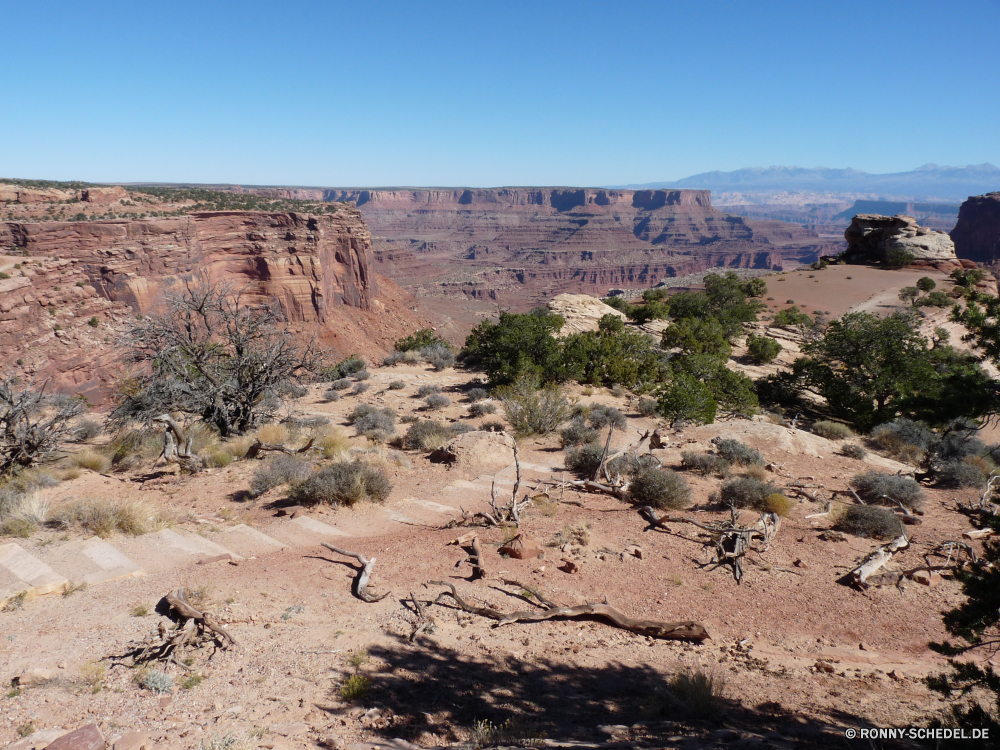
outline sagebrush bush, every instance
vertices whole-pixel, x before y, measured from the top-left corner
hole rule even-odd
[[[512,384],[497,389],[497,395],[503,405],[506,418],[517,435],[547,434],[556,430],[565,421],[569,409],[569,405],[562,388],[554,385],[541,386],[539,378],[531,376],[521,376]]]
[[[93,420],[88,420],[84,419],[76,427],[73,434],[75,439],[80,442],[86,442],[100,435],[103,431],[102,426],[97,422]]]
[[[942,465],[938,472],[938,483],[944,487],[957,489],[962,488],[982,488],[986,483],[988,476],[981,467],[966,461],[950,461]]]
[[[818,436],[833,440],[845,439],[853,437],[854,433],[847,425],[837,422],[826,420],[821,420],[816,422],[812,426],[812,432]]]
[[[958,461],[968,457],[982,455],[986,450],[986,445],[976,437],[978,429],[977,425],[970,420],[957,419],[946,426],[940,438],[935,441],[931,448],[936,459],[941,462]]]
[[[395,350],[383,358],[382,364],[384,367],[393,366],[404,360],[405,357],[405,353],[397,350]]]
[[[719,455],[731,464],[746,466],[754,464],[762,465],[765,463],[760,453],[756,450],[734,439],[726,439],[718,437],[712,440],[712,444],[715,445]]]
[[[591,479],[598,469],[603,451],[603,446],[593,443],[572,447],[566,451],[564,461],[567,469],[582,478]]]
[[[162,523],[162,519],[145,502],[126,497],[117,499],[99,498],[87,498],[68,503],[58,508],[51,516],[49,524],[60,529],[81,528],[104,539],[117,532],[135,536],[143,534]]]
[[[428,396],[441,393],[441,389],[440,385],[434,384],[424,384],[419,387],[416,393],[416,397],[422,399]]]
[[[638,470],[632,477],[628,487],[628,499],[635,504],[657,508],[678,510],[688,506],[691,496],[691,490],[684,478],[679,474],[668,469],[650,467]]]
[[[443,370],[454,365],[456,360],[456,355],[453,349],[445,343],[441,342],[430,345],[420,350],[421,357],[437,371]]]
[[[296,455],[275,454],[257,468],[250,482],[250,491],[253,496],[258,497],[273,488],[285,484],[293,484],[303,480],[309,476],[310,466],[306,461]]]
[[[592,443],[598,440],[599,436],[599,431],[588,426],[584,420],[580,418],[573,418],[567,426],[560,430],[561,443],[563,447]]]
[[[488,414],[492,414],[496,413],[496,406],[494,402],[478,401],[469,406],[469,412],[470,416],[475,418],[484,416]]]
[[[638,410],[641,415],[645,417],[653,417],[657,415],[658,411],[658,403],[655,399],[645,398],[640,398],[638,404]]]
[[[841,447],[841,454],[846,457],[858,460],[866,459],[867,453],[863,446],[856,444],[846,444]]]
[[[412,450],[431,451],[438,449],[448,441],[449,435],[447,426],[443,423],[429,420],[424,420],[413,423],[405,434],[403,443],[405,448]]]
[[[465,393],[470,402],[476,402],[481,401],[489,397],[489,392],[487,389],[479,387],[472,387]]]
[[[359,395],[369,390],[371,386],[369,383],[360,381],[355,383],[351,391],[351,395]]]
[[[589,412],[588,419],[590,426],[596,429],[603,429],[613,424],[616,430],[625,430],[628,423],[625,416],[619,409],[601,404],[591,404]]]
[[[706,453],[690,452],[682,452],[682,467],[688,469],[699,472],[704,475],[714,474],[723,478],[728,475],[730,468],[730,463],[720,456]]]
[[[336,380],[335,380],[330,384],[329,389],[334,391],[338,391],[345,390],[351,387],[352,383],[351,379],[345,378],[341,378]]]
[[[302,505],[326,504],[351,506],[361,501],[384,502],[391,492],[392,484],[384,472],[377,468],[358,461],[340,461],[317,471],[293,488],[290,498]]]
[[[461,422],[453,422],[448,427],[449,438],[470,432],[477,431],[475,427],[467,423]]]
[[[923,495],[922,488],[913,478],[873,471],[857,475],[849,483],[866,502],[882,504],[886,503],[893,504],[897,502],[911,509],[919,508],[923,502]]]
[[[337,390],[329,389],[323,393],[323,398],[324,402],[338,402],[341,398],[341,394]]]
[[[849,505],[837,513],[835,523],[836,529],[864,538],[871,538],[883,540],[896,538],[903,533],[902,524],[897,515],[887,508],[870,505]]]
[[[424,399],[427,408],[433,410],[441,409],[450,405],[452,400],[442,394],[433,394]]]
[[[505,431],[505,427],[502,422],[495,420],[491,420],[481,424],[479,428],[482,431],[498,433]]]
[[[935,441],[935,434],[922,423],[903,418],[899,418],[891,422],[875,427],[870,433],[870,439],[875,446],[883,450],[891,451],[902,444],[914,446],[925,452]]]
[[[724,482],[720,490],[721,501],[726,505],[731,505],[737,508],[749,508],[761,511],[768,511],[767,497],[781,493],[775,485],[752,477],[740,476]]]
[[[392,408],[377,409],[373,407],[361,408],[368,405],[359,405],[352,414],[352,421],[356,435],[366,435],[370,432],[377,431],[390,435],[395,432],[396,413]]]
[[[352,376],[358,381],[362,381],[370,379],[370,373],[366,368],[357,372]]]
[[[397,380],[390,382],[388,386],[390,390],[401,390],[406,387],[406,383],[404,381]]]

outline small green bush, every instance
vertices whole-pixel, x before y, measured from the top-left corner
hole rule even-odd
[[[507,420],[518,435],[547,434],[556,430],[566,419],[569,409],[569,405],[562,388],[555,385],[541,385],[539,378],[531,375],[523,375],[510,385],[498,388],[496,394],[503,406]]]
[[[435,333],[432,328],[421,329],[410,335],[400,339],[395,342],[394,347],[396,351],[404,352],[414,350],[421,350],[436,344],[445,342]]]
[[[795,305],[791,307],[780,311],[776,313],[772,322],[776,326],[794,326],[801,325],[809,327],[813,325],[813,320],[806,314],[801,312]]]
[[[679,474],[668,469],[651,467],[638,470],[632,477],[628,487],[628,499],[635,504],[657,508],[678,510],[686,507],[690,502],[691,490],[684,478]]]
[[[574,418],[569,424],[560,431],[561,442],[564,447],[592,443],[597,441],[599,437],[599,431],[589,427],[583,419],[578,418]]]
[[[883,507],[868,505],[849,505],[841,512],[835,523],[835,528],[859,537],[884,540],[897,538],[903,532],[902,523],[893,511]]]
[[[481,417],[490,414],[496,413],[496,405],[491,402],[475,402],[469,408],[470,417]]]
[[[848,426],[841,423],[827,420],[821,420],[814,423],[812,427],[812,432],[821,437],[833,440],[845,439],[853,436],[853,432]]]
[[[291,498],[296,502],[302,505],[330,504],[351,506],[361,501],[384,502],[391,492],[392,484],[386,475],[379,469],[358,461],[340,461],[319,470],[292,489]]]
[[[849,483],[866,502],[880,504],[888,503],[893,505],[897,502],[911,509],[919,508],[923,502],[923,495],[922,488],[913,478],[873,471],[855,476]]]
[[[720,456],[706,453],[686,452],[682,452],[682,467],[690,470],[695,471],[707,476],[713,474],[723,478],[728,475],[730,468],[730,463]]]
[[[571,447],[566,451],[564,460],[566,468],[581,478],[591,479],[599,467],[601,458],[603,454],[603,446],[594,443]]]
[[[744,466],[757,465],[764,465],[764,460],[760,453],[755,449],[734,439],[716,437],[711,441],[720,456],[731,464]]]
[[[435,371],[441,371],[453,366],[456,360],[456,355],[452,347],[442,342],[431,345],[420,350],[420,354],[423,359],[433,367]]]
[[[99,319],[95,316],[89,319],[87,324],[91,327],[98,328],[100,324]]]
[[[741,476],[724,482],[720,491],[721,502],[726,505],[731,505],[737,508],[749,508],[762,511],[768,511],[768,498],[772,495],[781,494],[775,485],[747,476]]]
[[[405,448],[412,450],[431,451],[438,449],[448,441],[449,435],[446,425],[435,421],[425,420],[413,423],[405,434],[403,443]]]
[[[747,352],[752,361],[760,365],[772,362],[782,350],[782,345],[772,337],[750,334],[747,339]]]
[[[450,405],[451,401],[448,397],[438,393],[439,394],[433,394],[424,399],[427,408],[431,410],[436,410],[444,408]]]
[[[862,460],[866,458],[867,452],[861,445],[855,444],[845,444],[841,449],[841,454],[846,457],[858,460]]]
[[[669,383],[661,387],[657,393],[659,413],[673,424],[693,423],[698,424],[709,424],[713,422],[718,409],[718,403],[711,390],[706,384],[691,375],[682,372],[675,375]]]

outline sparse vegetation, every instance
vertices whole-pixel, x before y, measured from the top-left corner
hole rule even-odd
[[[923,491],[919,484],[911,477],[887,474],[876,471],[870,471],[863,474],[856,475],[849,483],[866,502],[882,504],[887,503],[893,505],[898,503],[912,509],[919,508],[923,502]]]
[[[426,407],[431,410],[437,410],[448,406],[452,403],[450,399],[442,394],[432,394],[424,400]]]
[[[854,436],[853,432],[848,426],[841,423],[827,420],[822,420],[815,422],[812,426],[812,432],[821,437],[833,440],[837,440],[850,438]]]
[[[838,511],[835,517],[835,529],[861,537],[884,540],[897,538],[903,531],[903,527],[897,515],[887,508],[870,505],[849,505]]]
[[[691,490],[684,478],[679,474],[668,469],[651,467],[641,469],[633,475],[628,486],[628,499],[638,505],[648,505],[652,507],[677,510],[688,506],[691,496]]]
[[[251,494],[255,497],[259,497],[271,489],[286,484],[292,485],[306,479],[310,473],[309,463],[298,456],[279,453],[271,457],[256,469],[250,483]]]
[[[506,418],[516,433],[520,436],[539,434],[547,434],[556,430],[565,421],[569,411],[569,404],[561,388],[554,385],[541,386],[539,378],[531,376],[522,376],[511,385],[498,388],[497,395],[503,405]]]
[[[366,676],[358,674],[354,674],[346,678],[340,688],[340,696],[342,700],[352,702],[359,702],[366,699],[370,690],[370,679]]]
[[[99,473],[107,471],[110,466],[110,460],[104,455],[92,450],[85,450],[73,455],[71,460],[73,466],[80,468],[87,469]]]
[[[103,538],[107,538],[118,532],[129,535],[137,536],[164,524],[164,520],[142,501],[127,497],[123,498],[86,498],[68,503],[58,508],[52,515],[48,523],[57,528],[80,528]]]
[[[339,461],[314,473],[308,478],[294,487],[290,495],[293,500],[302,505],[315,505],[320,503],[350,506],[362,501],[382,502],[387,499],[392,488],[391,482],[382,470],[358,461]]]
[[[682,467],[690,470],[695,471],[707,476],[713,474],[723,478],[728,475],[730,468],[730,463],[721,456],[707,453],[682,452]]]
[[[734,439],[714,438],[712,442],[721,457],[731,464],[740,466],[763,465],[764,460],[760,453],[755,449]]]

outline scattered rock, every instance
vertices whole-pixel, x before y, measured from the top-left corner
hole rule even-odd
[[[843,542],[847,540],[846,534],[833,530],[827,530],[820,533],[817,538],[823,541],[839,542]]]
[[[800,559],[796,559],[793,564],[797,567],[801,569],[807,569],[810,567],[804,561]]]
[[[502,555],[521,560],[528,559],[537,559],[541,557],[543,550],[540,544],[532,538],[519,534],[499,548],[498,552]]]
[[[940,584],[943,578],[938,574],[930,571],[920,570],[913,574],[912,579],[916,582],[928,587],[934,587]]]
[[[158,698],[158,703],[161,708],[165,708],[170,705],[173,701],[173,695],[165,695]]]
[[[564,558],[561,560],[562,564],[558,567],[562,570],[567,573],[572,574],[576,573],[580,571],[580,565],[574,561]]]
[[[835,673],[836,669],[833,665],[828,662],[822,660],[818,660],[814,665],[814,669],[828,674],[832,674]]]
[[[915,260],[930,261],[950,261],[957,264],[954,244],[947,233],[919,226],[914,218],[902,215],[891,217],[874,214],[857,214],[844,234],[848,247],[845,255],[852,258],[883,261],[894,251],[908,252]]]
[[[28,667],[15,679],[18,687],[35,687],[47,684],[55,680],[59,675],[58,671],[54,669],[39,667]]]
[[[7,750],[41,750],[49,745],[55,740],[67,733],[65,729],[56,727],[39,731],[29,736],[7,746]]]
[[[230,553],[224,553],[222,554],[201,559],[196,563],[199,565],[204,565],[224,561],[233,562],[235,557]]]
[[[63,735],[46,746],[46,750],[104,750],[106,742],[97,725],[90,724],[81,728]]]
[[[153,750],[153,745],[149,739],[149,735],[145,733],[136,731],[127,731],[122,736],[113,742],[113,750]]]
[[[319,744],[325,747],[331,748],[335,750],[340,750],[345,747],[345,743],[343,739],[335,735],[328,735],[323,737],[319,740]]]
[[[293,519],[307,512],[305,508],[299,505],[294,505],[292,506],[283,507],[278,509],[275,515],[280,517],[285,516],[289,516]]]

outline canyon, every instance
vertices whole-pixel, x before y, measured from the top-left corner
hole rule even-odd
[[[424,324],[410,311],[414,301],[391,281],[380,279],[374,269],[370,236],[360,212],[345,204],[334,213],[317,216],[290,212],[210,212],[144,220],[120,219],[79,222],[0,222],[0,244],[8,253],[0,263],[0,330],[5,342],[0,365],[23,377],[50,380],[55,388],[65,388],[101,401],[122,371],[116,343],[131,318],[158,312],[167,293],[190,283],[225,283],[248,292],[252,304],[279,303],[291,333],[305,337],[315,336],[336,355],[359,354],[375,358],[389,349],[396,338]]]
[[[615,287],[649,287],[661,281],[717,267],[775,269],[811,262],[842,247],[842,241],[822,238],[806,228],[777,221],[752,221],[714,209],[708,190],[613,190],[574,188],[408,189],[230,188],[270,197],[354,202],[371,229],[375,262],[381,273],[423,297],[484,300],[523,310],[564,292],[602,294]]]

